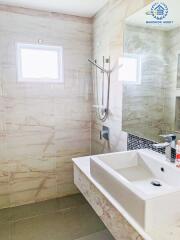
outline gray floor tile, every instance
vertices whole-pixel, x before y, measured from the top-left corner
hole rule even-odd
[[[57,199],[58,203],[58,209],[60,210],[64,209],[69,208],[77,207],[87,203],[87,202],[83,196],[82,194],[76,194],[74,195],[69,197],[65,197]]]
[[[0,210],[0,240],[113,240],[110,234],[106,231],[104,225],[81,194],[77,194],[73,196],[37,203],[8,209]]]
[[[8,223],[0,224],[0,240],[11,240],[11,227],[10,223],[6,222]]]
[[[77,195],[70,196],[52,200],[50,200],[38,203],[11,208],[9,212],[9,217],[11,221],[16,221],[24,219],[42,215],[49,213],[53,213],[54,212],[59,211],[70,208],[77,207],[78,207],[84,204],[87,204],[86,200],[84,198],[81,194],[75,194]],[[1,215],[1,210],[0,212],[0,217]]]
[[[13,221],[18,221],[20,220],[29,218],[46,214],[51,213],[53,213],[57,211],[58,205],[56,198],[55,200],[51,200],[37,203],[21,206],[15,207],[10,209],[10,220]]]
[[[9,208],[8,209],[4,209],[0,210],[0,224],[6,223],[10,221],[10,212],[11,212]]]
[[[106,230],[102,231],[99,232],[95,233],[94,233],[90,235],[77,239],[75,240],[114,240],[114,239],[110,233]]]
[[[69,210],[63,212],[59,212],[41,216],[39,216],[16,222],[13,223],[12,232],[12,240],[50,240],[71,240],[75,239],[103,230],[105,227],[93,211],[88,205],[84,205],[78,208],[73,208]]]

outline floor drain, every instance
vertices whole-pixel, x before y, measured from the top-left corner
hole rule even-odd
[[[151,182],[152,185],[157,187],[161,187],[162,186],[160,182],[156,180],[155,180]]]

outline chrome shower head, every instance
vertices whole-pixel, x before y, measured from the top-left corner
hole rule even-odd
[[[99,69],[103,72],[109,74],[111,71],[105,69],[101,66],[99,64],[98,65],[94,59],[94,61],[90,59],[88,59],[89,62]]]

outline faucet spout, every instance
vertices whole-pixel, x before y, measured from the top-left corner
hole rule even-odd
[[[176,136],[175,134],[171,134],[167,135],[159,135],[165,139],[165,142],[163,143],[153,144],[153,147],[157,149],[161,149],[165,148],[165,150],[166,160],[170,162],[175,163],[175,159],[172,158],[172,150],[175,146]]]
[[[153,144],[153,147],[157,148],[155,149],[160,149],[165,148],[170,146],[171,144],[167,142],[163,143]]]

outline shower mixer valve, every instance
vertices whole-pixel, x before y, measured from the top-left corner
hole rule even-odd
[[[108,141],[109,141],[109,128],[105,126],[103,126],[102,130],[100,132],[100,138],[101,140],[104,139]]]

